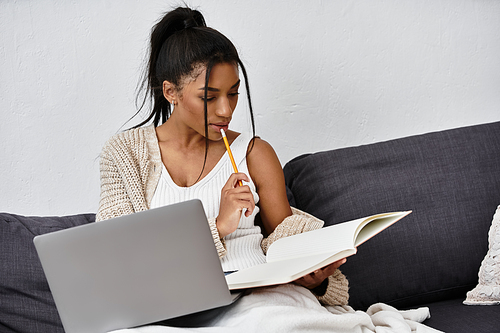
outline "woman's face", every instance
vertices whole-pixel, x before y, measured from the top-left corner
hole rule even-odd
[[[215,64],[211,71],[207,91],[207,107],[208,139],[213,140],[218,140],[221,138],[220,129],[227,131],[231,119],[238,100],[238,91],[240,83],[238,67],[230,63]],[[205,136],[204,101],[206,67],[200,73],[194,81],[191,81],[185,85],[175,98],[175,105],[173,113],[182,120],[184,124],[203,136]]]

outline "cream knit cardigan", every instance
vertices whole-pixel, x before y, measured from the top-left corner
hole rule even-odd
[[[105,145],[100,156],[101,192],[99,208],[96,217],[96,221],[103,220],[149,209],[150,204],[161,174],[162,166],[161,156],[154,126],[150,126],[133,129],[120,133],[112,137]],[[274,231],[271,235],[262,241],[262,247],[265,253],[270,245],[277,239],[323,227],[323,221],[292,207],[293,215],[286,218]],[[348,303],[348,281],[339,269],[329,278],[326,292],[322,295],[316,295],[319,301],[326,305],[343,305]],[[215,218],[210,218],[209,223],[216,248],[220,257],[224,256],[226,252],[223,239],[220,239],[216,226]]]

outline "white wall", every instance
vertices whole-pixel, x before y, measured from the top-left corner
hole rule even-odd
[[[403,1],[346,0],[274,1],[191,0],[188,4],[200,7],[210,25],[227,35],[237,46],[249,72],[257,123],[257,133],[274,146],[283,164],[299,154],[368,143],[432,131],[500,120],[500,1],[484,0],[435,0]],[[135,112],[134,97],[141,70],[150,29],[163,12],[180,2],[127,0],[104,1],[0,0],[0,108],[2,116],[0,124],[0,211],[29,215],[61,215],[96,211],[99,197],[98,155],[105,140],[118,131]],[[248,124],[246,103],[240,103],[234,122],[235,130],[245,130]]]

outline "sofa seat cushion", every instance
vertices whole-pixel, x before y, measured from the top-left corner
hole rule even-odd
[[[63,217],[27,217],[4,213],[0,213],[0,332],[41,332],[64,333],[63,328],[48,285],[33,243],[33,238],[38,235],[84,224],[94,221],[94,214],[85,214]]]
[[[472,332],[479,333],[483,333],[498,332],[500,325],[500,306],[471,306],[462,304],[464,297],[421,305],[430,308],[431,318],[425,321],[424,324],[444,332],[463,333],[468,333]]]
[[[500,122],[414,136],[366,145],[322,152],[299,157],[286,164],[284,168],[286,183],[289,188],[290,202],[300,209],[318,217],[330,225],[383,212],[413,210],[411,214],[359,247],[356,255],[349,258],[341,269],[350,282],[350,304],[356,309],[362,310],[377,302],[382,302],[398,307],[411,306],[463,295],[477,285],[479,267],[488,249],[488,235],[492,214],[497,206],[500,195]]]

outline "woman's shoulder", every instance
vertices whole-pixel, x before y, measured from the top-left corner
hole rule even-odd
[[[106,158],[111,159],[122,158],[125,156],[132,156],[136,158],[139,156],[157,155],[157,142],[155,129],[153,125],[130,129],[116,134],[109,138],[102,149],[101,158]]]
[[[251,133],[247,132],[242,132],[240,133],[232,131],[229,133],[227,133],[228,139],[230,143],[232,152],[236,160],[240,161],[246,158],[247,164],[251,162],[251,160],[265,162],[263,159],[265,160],[276,155],[273,148],[269,143],[257,136],[255,136]]]
[[[247,154],[247,164],[253,180],[259,182],[258,178],[263,178],[262,175],[268,175],[272,177],[276,175],[276,173],[281,174],[282,172],[281,164],[277,155],[271,144],[259,137],[254,137],[248,145]]]
[[[247,158],[249,157],[252,159],[265,159],[277,157],[275,152],[271,144],[259,137],[255,135],[250,141],[248,145],[247,152]]]
[[[127,147],[132,148],[135,146],[143,144],[156,139],[155,129],[153,125],[148,125],[150,126],[129,129],[114,135],[108,139],[104,146],[104,149],[121,148]]]

